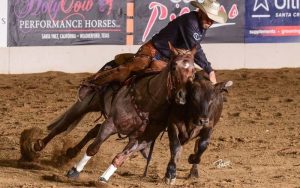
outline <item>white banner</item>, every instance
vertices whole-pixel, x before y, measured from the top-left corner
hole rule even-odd
[[[7,0],[0,0],[0,47],[6,47],[7,45]]]

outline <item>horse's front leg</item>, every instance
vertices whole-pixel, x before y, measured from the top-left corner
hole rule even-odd
[[[87,163],[98,151],[103,142],[107,139],[112,135],[116,133],[116,128],[113,122],[112,118],[110,118],[106,120],[100,127],[99,131],[93,143],[91,143],[87,149],[86,153],[85,153],[83,158],[71,169],[68,171],[67,176],[67,177],[71,178],[75,178],[79,177],[80,172],[81,172]]]
[[[190,171],[189,178],[199,178],[199,174],[198,167],[200,163],[202,155],[207,148],[209,144],[210,140],[210,136],[212,131],[212,128],[203,128],[200,132],[199,138],[196,140],[195,145],[194,151],[195,153],[190,155],[188,159],[188,162],[193,165]]]
[[[67,149],[66,153],[67,157],[71,158],[69,159],[76,157],[77,155],[86,144],[91,140],[96,137],[100,129],[101,124],[97,124],[94,128],[91,129],[79,143],[75,146]]]
[[[100,181],[104,182],[108,182],[109,179],[120,166],[124,163],[126,159],[136,151],[141,151],[139,150],[143,149],[149,145],[152,141],[148,142],[144,140],[130,139],[129,142],[122,152],[116,155],[108,169],[100,176]]]
[[[178,137],[179,133],[179,131],[176,125],[175,124],[171,124],[168,128],[169,146],[170,148],[171,158],[168,164],[167,169],[165,176],[166,183],[169,184],[175,184],[176,178],[176,164],[178,161],[179,160],[182,148],[182,146]]]

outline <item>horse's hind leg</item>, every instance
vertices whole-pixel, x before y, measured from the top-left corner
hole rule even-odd
[[[81,150],[89,141],[97,136],[97,134],[99,131],[101,124],[97,124],[94,128],[89,131],[86,135],[77,145],[73,147],[68,149],[66,152],[66,153],[69,158],[73,158],[77,156],[77,155]]]
[[[84,156],[73,168],[68,171],[67,176],[67,177],[72,178],[77,178],[84,167],[91,158],[93,156],[97,153],[100,148],[100,147],[105,140],[109,138],[109,136],[110,136],[116,133],[116,129],[114,124],[112,120],[112,118],[109,118],[100,126],[99,131],[94,141],[89,146]]]
[[[34,143],[34,150],[37,151],[41,151],[54,137],[63,132],[67,130],[71,127],[74,126],[79,123],[79,121],[83,118],[86,113],[91,112],[95,112],[100,110],[100,99],[99,95],[95,92],[87,97],[82,101],[78,101],[74,104],[62,115],[53,123],[47,127],[50,129],[50,133],[45,137],[42,139],[36,140],[38,141]]]
[[[195,153],[190,155],[188,159],[189,163],[192,164],[192,167],[190,171],[189,178],[198,178],[199,176],[198,167],[200,163],[202,154],[204,153],[207,148],[209,144],[210,137],[212,130],[211,128],[203,128],[200,133],[200,137],[195,143]]]

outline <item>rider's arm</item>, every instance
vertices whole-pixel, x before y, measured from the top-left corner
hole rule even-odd
[[[205,35],[205,31],[199,27],[198,21],[195,19],[189,19],[189,20],[181,24],[184,24],[182,25],[181,25],[182,31],[182,35],[186,36],[185,37],[185,42],[187,46],[187,48],[193,48],[191,47],[197,46],[197,52],[195,55],[195,63],[199,65],[208,75],[209,73],[209,77],[212,82],[216,82],[215,72],[211,73],[213,70],[210,63],[207,59],[205,54],[204,53],[200,44],[200,43]]]
[[[214,71],[211,71],[209,74],[209,78],[212,83],[215,84],[217,83],[216,76]]]

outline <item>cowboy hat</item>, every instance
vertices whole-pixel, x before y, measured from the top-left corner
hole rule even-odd
[[[221,6],[219,2],[215,0],[193,0],[192,2],[191,0],[191,5],[197,8],[198,8],[205,13],[206,13],[209,18],[214,21],[220,23],[226,23],[228,17],[227,16],[226,12],[222,11],[220,8]]]

